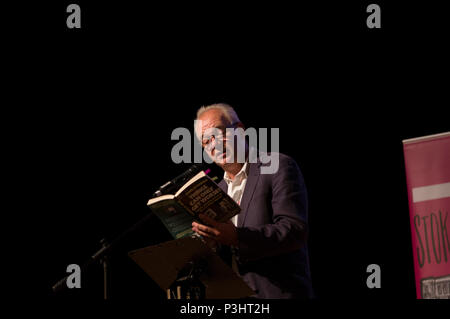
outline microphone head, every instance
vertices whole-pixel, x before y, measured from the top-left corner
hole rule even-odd
[[[163,195],[163,194],[174,193],[180,188],[190,179],[200,172],[204,168],[202,163],[198,164],[194,164],[188,168],[185,172],[166,183],[159,188],[153,195],[153,197],[157,197]]]

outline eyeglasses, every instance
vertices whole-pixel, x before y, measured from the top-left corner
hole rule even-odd
[[[201,143],[203,148],[209,149],[211,146],[213,141],[217,140],[222,141],[223,137],[226,133],[226,129],[229,128],[233,128],[240,122],[236,122],[226,126],[216,127],[208,129],[205,131],[211,130],[213,134],[209,135],[204,135]]]

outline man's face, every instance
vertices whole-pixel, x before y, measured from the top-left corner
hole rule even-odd
[[[234,151],[227,146],[227,142],[229,139],[229,134],[226,134],[226,129],[231,127],[230,123],[220,110],[212,109],[203,113],[197,120],[201,120],[198,130],[202,145],[208,155],[215,163],[223,168],[228,163],[234,158]]]

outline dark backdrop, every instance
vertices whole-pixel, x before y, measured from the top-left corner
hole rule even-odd
[[[449,131],[448,119],[443,115],[448,85],[446,72],[443,25],[439,23],[439,10],[382,3],[382,30],[368,30],[365,26],[365,4],[247,5],[168,5],[94,4],[79,0],[82,8],[82,30],[65,30],[65,5],[44,5],[46,19],[31,18],[32,27],[25,29],[26,38],[14,38],[15,45],[19,45],[17,71],[12,73],[11,83],[16,84],[14,118],[21,142],[15,145],[23,154],[18,162],[24,175],[19,181],[22,201],[17,202],[14,211],[25,234],[27,251],[36,268],[39,296],[54,298],[49,288],[64,275],[67,264],[81,264],[99,248],[100,238],[112,239],[149,212],[145,204],[156,188],[189,167],[171,162],[171,131],[177,127],[192,127],[197,107],[216,102],[225,102],[233,105],[247,127],[280,127],[280,151],[295,158],[304,175],[309,195],[310,255],[313,283],[318,298],[329,299],[344,297],[415,297],[410,227],[401,139]],[[153,219],[121,245],[112,256],[114,297],[120,299],[164,299],[166,295],[125,255],[129,250],[169,240],[169,235],[157,220]],[[60,297],[102,298],[102,275],[100,266],[94,265],[83,276],[83,289],[63,293]],[[382,288],[371,290],[366,287],[366,267],[373,263],[381,265]],[[220,171],[213,167],[213,173],[221,177]],[[428,19],[414,19],[420,13]]]

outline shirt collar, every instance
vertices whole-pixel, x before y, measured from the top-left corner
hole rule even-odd
[[[236,174],[235,179],[239,177],[240,176],[242,176],[242,178],[246,178],[248,175],[248,161],[246,161],[240,171]],[[225,172],[223,178],[227,184],[229,184],[233,182],[233,180],[227,176],[227,172]]]

